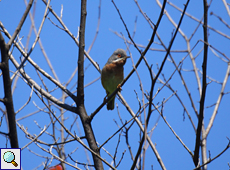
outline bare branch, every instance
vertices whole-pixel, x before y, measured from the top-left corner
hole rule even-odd
[[[226,151],[230,148],[230,144],[229,142],[225,149],[216,156],[214,158],[210,159],[205,163],[199,166],[192,170],[196,170],[199,169],[204,166],[210,163],[219,157]]]
[[[12,37],[7,44],[9,46],[9,50],[12,45],[16,37],[19,33],[23,25],[26,18],[27,17],[31,7],[32,7],[33,1],[35,0],[30,0],[27,7],[26,8],[26,9],[17,27]]]
[[[217,30],[212,27],[208,25],[207,24],[207,28],[209,28],[209,29],[214,31],[215,32],[228,39],[230,39],[230,35],[229,37],[228,35],[221,32],[222,31]],[[205,24],[200,20],[189,14],[187,12],[186,15],[197,22],[203,24],[201,25]],[[168,4],[172,6],[178,10],[182,12],[182,9],[179,8],[175,6],[172,2],[168,1]]]
[[[49,9],[50,11],[59,22],[62,26],[66,33],[73,39],[75,43],[79,46],[79,42],[77,38],[75,38],[73,34],[69,31],[67,27],[64,23],[60,17],[58,17],[58,16],[50,6],[49,5]],[[88,53],[84,50],[84,54],[94,66],[100,73],[101,71],[97,63],[90,57]],[[47,4],[46,0],[41,0],[46,4],[47,6]]]
[[[9,63],[9,52],[10,44],[5,44],[5,42],[1,32],[0,33],[0,42],[1,60],[1,64],[0,68],[2,71],[3,79],[4,95],[4,99],[1,101],[3,101],[6,108],[7,116],[8,119],[9,135],[11,146],[13,148],[19,148],[17,132],[16,125],[15,114],[13,100],[12,91],[11,87],[12,83],[10,78]]]
[[[27,106],[31,99],[33,92],[33,85],[31,88],[31,92],[29,97],[27,101],[20,109],[15,112],[15,114],[16,114],[22,110],[25,106]]]
[[[209,122],[205,132],[205,137],[206,139],[210,131],[212,126],[213,126],[214,120],[217,114],[219,107],[221,101],[224,94],[224,92],[228,79],[230,75],[230,63],[229,61],[225,76],[224,81],[223,81],[220,93],[215,106],[214,110]]]
[[[38,33],[36,36],[35,40],[31,48],[24,59],[23,60],[18,68],[18,69],[22,68],[27,59],[30,55],[34,49],[37,42],[39,38],[43,25],[46,18],[49,4],[51,0],[49,0],[46,8],[45,11],[42,21],[39,28]]]
[[[207,69],[207,65],[208,49],[208,45],[204,43],[204,52],[202,68],[203,72],[202,81],[202,91],[200,101],[200,105],[198,121],[197,129],[196,134],[196,139],[194,155],[193,159],[195,166],[198,166],[199,160],[199,152],[201,139],[201,134],[202,126],[204,115],[204,108],[206,89],[207,85],[206,81],[206,77],[207,73],[206,74]],[[207,30],[208,14],[208,7],[207,0],[203,0],[204,12],[204,22],[203,29],[204,41],[208,43],[208,34]]]
[[[90,46],[87,51],[87,53],[91,53],[90,52],[96,40],[97,36],[99,32],[99,29],[101,17],[101,0],[99,0],[98,13],[98,21],[95,35],[93,40]]]
[[[47,92],[43,89],[31,78],[30,77],[30,76],[26,74],[24,70],[22,69],[23,68],[19,69],[19,71],[24,79],[26,80],[28,84],[32,86],[33,85],[36,90],[41,94],[56,104],[66,109],[71,111],[75,111],[75,108],[66,104],[63,103],[54,97],[49,93]],[[18,62],[16,61],[12,55],[9,56],[9,57],[12,62],[17,69],[19,66]]]
[[[229,16],[230,18],[230,13],[229,6],[226,1],[227,0],[222,0],[226,9]]]

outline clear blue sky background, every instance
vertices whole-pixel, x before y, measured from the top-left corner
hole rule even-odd
[[[72,39],[63,31],[56,27],[47,19],[44,25],[40,38],[47,54],[61,82],[66,83],[77,66],[78,48]],[[114,34],[111,30],[121,33],[128,39],[127,33],[112,2],[102,0],[101,7],[101,18],[98,37],[89,55],[99,64],[101,69],[111,54],[118,48],[126,49],[124,41]],[[191,157],[175,137],[161,117],[153,134],[152,139],[167,169],[193,169],[194,165]],[[213,127],[207,139],[207,150],[212,158],[221,152],[229,142],[226,137],[230,137],[229,126],[230,114],[230,95],[224,95]],[[174,95],[165,105],[163,113],[167,120],[189,149],[193,152],[195,144],[195,134],[187,115],[183,118],[183,109]],[[147,45],[152,33],[152,29],[139,11],[134,1],[115,1],[130,32],[133,33],[135,26],[135,19],[137,18],[134,41],[138,44]],[[92,124],[97,141],[101,144],[118,129],[115,120],[121,127],[121,123],[116,110],[108,112],[105,106],[95,117]],[[1,0],[0,5],[0,20],[8,31],[12,35],[25,9],[24,1],[13,1]],[[63,21],[70,31],[76,36],[80,22],[80,1],[66,1],[56,0],[51,2],[52,7],[59,16],[62,3],[63,5]],[[100,80],[85,88],[85,103],[88,114],[92,113],[103,101],[105,93]],[[95,35],[98,19],[98,9],[99,1],[88,0],[87,5],[86,42],[86,50],[88,49]],[[142,99],[139,82],[135,72],[123,87],[122,94],[135,113],[139,107],[134,90],[137,92],[139,99]],[[208,76],[222,83],[226,72],[227,64],[215,56],[209,48],[208,57]],[[190,58],[188,56],[182,65],[183,75],[194,100],[197,110],[199,110],[199,94],[197,88],[197,84],[194,73],[189,71],[193,69]],[[30,117],[17,122],[27,128],[30,133],[38,135],[41,130],[34,121],[42,128],[51,122],[47,113],[40,112]],[[177,71],[169,83],[185,104],[196,126],[197,126],[197,119]],[[20,77],[14,95],[14,103],[16,112],[27,100],[31,90]],[[209,43],[214,47],[229,57],[229,39],[209,29]],[[158,33],[166,46],[168,46],[175,28],[164,14]],[[22,166],[24,170],[32,169],[38,166],[45,160],[24,149],[22,153]],[[142,9],[155,24],[161,10],[156,1],[149,1],[139,2]],[[210,106],[216,103],[221,88],[221,84],[213,82],[208,85],[205,106]],[[230,160],[230,151],[228,150],[219,158],[208,165],[208,170],[229,169],[228,164]],[[164,52],[150,51],[145,55],[155,74],[158,70],[156,64],[160,65],[165,54]],[[81,163],[86,161],[84,151],[78,142],[73,142],[65,145],[66,154],[77,148],[79,149],[71,156]],[[129,169],[132,162],[126,145],[124,136],[121,136],[121,142],[117,162],[126,148],[124,159],[118,169]],[[213,1],[208,12],[214,12],[229,24],[229,17],[222,1]],[[34,103],[41,108],[45,107],[34,93],[28,106],[15,116],[18,119],[37,110]],[[190,1],[187,12],[196,18],[201,20],[203,13],[203,1]],[[99,73],[86,58],[85,63],[85,85],[100,77]],[[144,90],[149,92],[151,83],[148,70],[143,61],[138,68]],[[197,22],[185,15],[181,29],[189,38],[197,26]],[[39,47],[38,43],[31,56],[34,61],[46,71],[51,74]],[[229,36],[229,28],[220,22],[216,17],[209,15],[208,24],[215,29]],[[138,147],[139,131],[135,123],[133,127],[129,132],[129,139],[134,155]],[[161,169],[150,147],[146,157],[146,169],[151,169],[152,164],[154,170]],[[39,0],[36,7],[35,20],[36,28],[38,28],[44,13],[45,5]],[[186,50],[188,46],[179,32],[171,50]],[[161,103],[163,99],[167,99],[172,93],[166,86],[152,102],[156,105]],[[27,40],[27,36],[30,29],[31,22],[28,17],[20,33],[24,47]],[[178,23],[181,13],[167,3],[166,9],[174,21]],[[191,49],[199,40],[203,39],[203,31],[201,25],[190,42]],[[175,68],[168,59],[164,67],[163,72],[166,79],[170,77]],[[123,121],[131,119],[130,115],[120,101],[116,99]],[[25,69],[30,76],[42,86],[33,67],[28,62]],[[114,153],[118,139],[118,135],[104,146],[109,152]],[[19,147],[25,146],[30,140],[26,139],[24,134],[18,127]],[[206,128],[215,107],[205,108],[205,116],[204,123]],[[64,116],[68,118],[65,123],[68,129],[76,115],[67,111]],[[42,151],[35,144],[31,144],[29,148],[40,155],[51,157],[46,153]],[[159,115],[155,110],[151,117],[148,131],[154,126]],[[171,53],[177,65],[187,53]],[[140,56],[135,47],[129,46],[135,63]],[[199,42],[192,52],[195,57],[203,47],[203,43]],[[132,63],[130,58],[125,66],[125,76],[132,70]],[[203,50],[196,58],[197,66],[201,71]],[[44,133],[39,139],[52,143],[53,139]],[[171,1],[182,10],[186,1]],[[163,49],[159,44],[159,40],[155,37],[155,43],[150,48]],[[0,130],[7,133],[7,126],[4,118]],[[13,54],[19,63],[21,55],[15,48]],[[0,136],[0,147],[5,147],[6,143],[4,136]],[[50,91],[56,87],[49,80],[45,79]],[[112,161],[102,149],[101,154],[108,162]],[[50,12],[48,16],[55,24],[60,25]],[[3,97],[2,76],[0,82],[0,97]],[[61,91],[56,90],[53,94],[57,98],[61,97]],[[155,87],[154,95],[162,85],[158,83]],[[71,88],[77,80],[77,75],[68,87]],[[33,32],[29,45],[30,48],[35,37]],[[230,82],[226,86],[225,92],[230,92]],[[65,103],[72,104],[73,100],[67,99]],[[74,126],[74,131],[81,137],[75,125]],[[54,111],[59,115],[59,111],[53,106]],[[51,165],[60,163],[54,160]],[[11,70],[15,71],[14,67],[11,63]],[[52,129],[48,128],[48,132],[52,133]],[[67,165],[66,169],[74,169]],[[219,56],[223,57],[220,53],[216,52]],[[37,169],[43,169],[42,165]],[[6,146],[10,147],[9,141]],[[78,120],[79,126],[81,127],[80,121]],[[84,129],[80,128],[82,134]],[[0,106],[4,108],[1,102]]]

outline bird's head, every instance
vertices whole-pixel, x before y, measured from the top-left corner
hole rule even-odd
[[[108,60],[107,64],[115,63],[116,64],[120,65],[124,65],[126,61],[127,58],[129,58],[129,56],[127,56],[125,50],[121,49],[118,49],[114,51],[112,55]]]

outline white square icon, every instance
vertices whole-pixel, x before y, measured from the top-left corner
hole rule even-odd
[[[12,169],[10,170],[18,169],[20,170],[21,168],[21,149],[19,148],[0,148],[1,156],[0,166],[1,170],[7,170]]]

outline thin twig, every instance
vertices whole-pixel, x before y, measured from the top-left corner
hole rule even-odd
[[[7,44],[9,47],[9,49],[12,45],[16,37],[19,33],[23,25],[26,18],[27,17],[31,7],[32,7],[33,1],[34,0],[30,0],[22,17],[13,35]]]
[[[199,169],[204,166],[210,163],[219,157],[226,151],[230,148],[230,144],[229,142],[225,149],[216,156],[214,158],[210,159],[205,163],[199,166],[192,170],[196,170]]]

